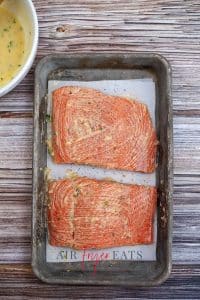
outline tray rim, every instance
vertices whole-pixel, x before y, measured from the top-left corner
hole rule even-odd
[[[172,267],[172,238],[173,216],[172,217],[173,204],[173,131],[172,99],[172,91],[171,87],[172,81],[172,72],[171,67],[167,59],[160,54],[152,52],[130,52],[123,53],[125,52],[116,53],[110,52],[86,53],[77,54],[67,53],[56,53],[45,56],[37,63],[35,70],[34,106],[34,130],[33,134],[34,138],[33,145],[33,158],[32,162],[33,168],[33,182],[32,217],[32,263],[31,263],[33,271],[38,278],[47,283],[51,283],[73,285],[90,285],[113,286],[119,286],[119,282],[111,282],[108,280],[100,281],[102,282],[92,280],[87,282],[70,280],[69,277],[67,281],[45,277],[40,271],[36,263],[36,247],[33,242],[34,234],[34,207],[35,197],[34,188],[35,190],[34,178],[37,165],[35,161],[35,136],[36,128],[38,131],[38,121],[35,117],[35,113],[36,109],[35,100],[38,90],[38,76],[42,67],[51,60],[56,59],[84,58],[88,59],[97,57],[114,58],[130,57],[142,59],[143,58],[155,58],[162,64],[163,64],[167,73],[167,92],[169,104],[168,117],[168,124],[167,131],[169,144],[168,145],[168,182],[169,182],[167,195],[169,212],[168,217],[168,223],[167,230],[169,234],[167,246],[167,259],[164,271],[158,277],[151,281],[139,281],[129,282],[120,285],[124,286],[147,287],[159,285],[165,281],[170,275]]]

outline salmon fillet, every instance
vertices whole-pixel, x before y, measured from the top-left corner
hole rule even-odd
[[[125,245],[148,244],[153,242],[153,220],[156,204],[157,195],[155,187],[122,184],[112,181],[89,179],[84,177],[74,179],[54,180],[49,183],[48,195],[49,199],[48,210],[48,229],[49,243],[54,246],[65,246],[77,249],[97,249]]]
[[[135,101],[120,97],[106,95],[94,89],[69,86],[57,89],[53,92],[52,115],[52,148],[53,159],[57,163],[67,163],[88,164],[106,168],[136,171],[150,173],[155,170],[156,146],[157,143],[156,134],[146,105]]]

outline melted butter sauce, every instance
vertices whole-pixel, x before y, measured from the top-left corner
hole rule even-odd
[[[1,87],[8,83],[15,75],[19,70],[22,64],[24,55],[25,47],[25,41],[24,32],[22,27],[20,23],[14,15],[10,12],[4,8],[0,8],[0,87]]]

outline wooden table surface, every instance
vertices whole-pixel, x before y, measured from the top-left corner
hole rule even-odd
[[[80,298],[84,299],[99,298],[166,299],[200,299],[200,144],[200,0],[121,0],[65,0],[50,1],[44,0],[34,0],[38,15],[40,28],[40,37],[37,57],[35,63],[45,55],[58,52],[76,53],[91,52],[134,52],[139,51],[156,52],[165,56],[171,64],[173,72],[173,99],[174,133],[174,217],[173,244],[173,268],[171,276],[164,284],[159,287],[143,289],[136,289],[116,287],[92,287],[50,286],[39,281],[33,274],[30,266],[31,252],[31,238],[32,156],[32,124],[34,79],[33,81],[34,66],[22,83],[10,93],[0,99],[0,299],[28,299],[32,297],[37,299]]]

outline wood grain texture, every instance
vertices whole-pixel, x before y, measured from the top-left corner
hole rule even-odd
[[[91,0],[65,1],[61,0],[55,1],[38,0],[34,1],[37,11],[40,24],[40,39],[38,51],[37,62],[41,56],[54,52],[75,52],[79,53],[84,52],[109,51],[138,51],[157,52],[163,54],[170,61],[173,71],[173,89],[174,111],[180,110],[187,113],[187,110],[196,110],[200,114],[199,103],[199,94],[200,90],[199,81],[199,57],[200,47],[199,43],[200,33],[199,12],[200,8],[200,4],[198,0],[172,0],[167,2],[159,0],[150,1],[146,0],[127,0],[123,1],[115,0],[107,1],[109,0],[99,1]],[[30,73],[18,87],[8,95],[3,97],[3,102],[0,109],[3,111],[32,111],[33,89],[33,68]]]
[[[159,288],[133,289],[124,287],[95,287],[81,286],[77,287],[53,285],[44,284],[37,279],[33,274],[29,265],[17,264],[19,265],[5,265],[0,268],[1,287],[0,296],[3,295],[2,299],[71,299],[138,299],[199,299],[200,287],[199,282],[200,270],[200,266],[193,265],[189,266],[185,265],[180,266],[174,265],[170,279]]]
[[[34,0],[38,15],[40,27],[40,38],[37,56],[33,67],[21,84],[10,93],[0,99],[0,274],[0,299],[60,299],[75,298],[79,299],[102,298],[163,299],[200,299],[200,181],[199,177],[200,169],[200,69],[200,0],[151,0],[103,0],[99,1],[93,0],[59,0],[55,1],[43,0]],[[172,274],[169,280],[159,288],[133,290],[124,288],[86,287],[66,287],[45,285],[35,278],[30,269],[31,239],[32,151],[32,129],[33,90],[34,84],[33,77],[35,64],[44,55],[57,52],[78,53],[99,52],[115,52],[138,51],[157,52],[165,56],[171,64],[173,73],[174,148],[174,212],[173,257],[174,265]]]

